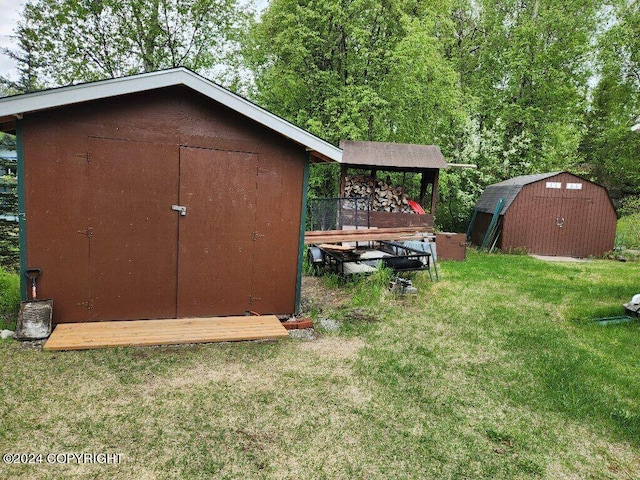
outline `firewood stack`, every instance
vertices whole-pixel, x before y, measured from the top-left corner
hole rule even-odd
[[[414,213],[408,204],[409,198],[403,191],[401,186],[394,187],[387,177],[386,181],[363,175],[357,176],[349,176],[345,177],[345,186],[344,193],[345,197],[356,197],[369,196],[371,204],[371,209],[376,211],[410,213]]]

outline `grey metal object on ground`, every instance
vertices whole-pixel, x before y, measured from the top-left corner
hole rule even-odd
[[[53,300],[48,299],[44,300],[32,300],[21,302],[21,306],[18,318],[15,334],[15,338],[22,340],[34,340],[48,338],[51,333],[51,324],[53,308]]]

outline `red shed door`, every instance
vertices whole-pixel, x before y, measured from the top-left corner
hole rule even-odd
[[[279,162],[272,158],[260,157],[257,173],[258,192],[256,222],[255,258],[252,291],[252,310],[261,313],[282,313],[293,312],[295,308],[296,285],[292,279],[296,279],[298,263],[300,206],[291,199],[296,197],[290,186],[296,184],[296,168],[290,164]]]
[[[587,256],[590,237],[593,233],[588,230],[589,218],[593,213],[593,198],[580,198],[563,193],[563,196],[547,197],[534,197],[536,215],[528,224],[528,243],[530,252],[542,255],[559,256]]]
[[[90,138],[88,164],[90,192],[89,197],[89,229],[86,233],[89,243],[89,294],[88,311],[90,320],[118,320],[156,318],[174,318],[176,314],[177,239],[178,215],[170,207],[178,201],[178,147],[158,144],[108,139]]]
[[[590,231],[590,218],[593,214],[593,198],[584,198],[567,196],[562,199],[561,226],[559,229],[559,237],[557,251],[556,255],[565,256],[574,256],[585,257],[589,255],[589,247],[592,235],[597,235],[597,232]]]
[[[241,314],[252,309],[252,289],[255,242],[258,234],[255,230],[256,214],[258,154],[188,147],[180,147],[180,205],[186,208],[186,215],[180,217],[179,242],[177,317],[225,315]]]
[[[559,230],[558,223],[562,217],[561,210],[561,199],[558,197],[542,196],[535,196],[533,210],[537,214],[529,219],[526,225],[527,236],[526,243],[530,252],[541,255],[557,255]]]

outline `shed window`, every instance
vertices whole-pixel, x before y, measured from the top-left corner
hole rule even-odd
[[[551,189],[561,189],[562,187],[562,183],[560,182],[546,182],[546,188]]]
[[[571,190],[582,190],[583,183],[567,183],[566,185],[566,189]]]

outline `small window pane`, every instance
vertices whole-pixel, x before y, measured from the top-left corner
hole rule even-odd
[[[567,183],[566,188],[566,189],[575,190],[582,190],[582,183]]]
[[[560,182],[546,182],[546,188],[551,189],[561,189],[562,187],[562,183]]]

